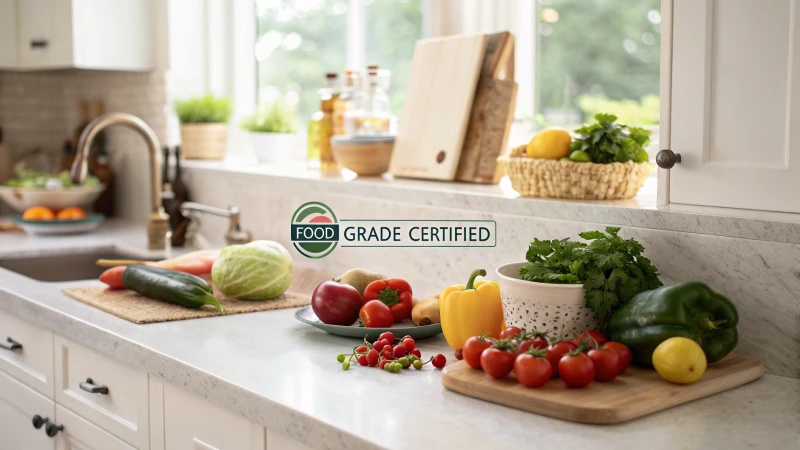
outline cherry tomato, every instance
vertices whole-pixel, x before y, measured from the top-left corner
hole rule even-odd
[[[377,350],[373,349],[367,353],[366,358],[368,365],[373,367],[377,365],[379,360],[379,354]]]
[[[481,353],[492,345],[492,341],[483,336],[473,336],[466,341],[463,347],[462,351],[464,359],[473,369],[481,369]]]
[[[461,349],[457,349],[459,350],[455,350],[454,355],[457,360],[463,360],[463,350]]]
[[[364,345],[359,345],[355,350],[356,353],[367,353],[368,350],[366,346]]]
[[[363,305],[359,313],[359,315],[365,327],[370,328],[384,328],[393,326],[394,320],[391,311],[387,305],[378,300],[372,300]]]
[[[380,351],[384,348],[385,344],[380,340],[373,342],[373,348],[378,351]]]
[[[391,332],[385,332],[381,334],[380,333],[379,340],[385,340],[387,341],[383,344],[391,344],[393,345],[395,341],[395,337],[393,333]]]
[[[630,365],[632,360],[632,355],[630,349],[622,343],[611,341],[605,343],[603,347],[612,349],[618,353],[620,358],[620,365],[619,374],[623,373]]]
[[[366,355],[359,355],[357,359],[358,363],[362,366],[367,366],[368,364],[367,358]]]
[[[406,355],[407,351],[406,347],[401,344],[397,344],[399,345],[394,346],[392,352],[393,353],[395,357],[399,358]]]
[[[510,339],[524,331],[518,327],[514,326],[510,326],[506,328],[499,334],[499,339],[502,340],[506,339]]]
[[[402,345],[405,347],[407,351],[412,351],[415,347],[415,342],[413,338],[409,337],[405,337],[402,341]]]
[[[594,365],[595,374],[594,378],[599,381],[611,381],[619,374],[620,364],[620,356],[616,351],[610,348],[601,348],[595,349],[591,349],[587,352],[587,356],[590,358]]]
[[[527,333],[523,332],[520,336],[517,353],[521,354],[525,352],[530,348],[541,349],[546,349],[549,345],[545,333],[535,331],[531,333]]]
[[[392,347],[386,346],[383,351],[382,356],[383,359],[392,360],[396,359],[395,358],[392,351]]]
[[[578,352],[573,350],[562,357],[558,363],[559,373],[565,384],[569,387],[579,388],[584,387],[591,383],[595,376],[595,368],[593,362],[586,353]]]
[[[500,340],[493,343],[491,347],[486,349],[481,353],[480,360],[481,366],[487,374],[496,379],[501,379],[506,377],[512,371],[516,357],[515,349],[509,340]]]
[[[442,369],[446,364],[446,358],[445,356],[441,354],[437,354],[432,360],[432,364],[435,368],[440,369]]]
[[[529,353],[522,353],[516,357],[513,368],[515,374],[518,381],[523,385],[527,387],[539,387],[545,384],[552,376],[552,367],[548,359],[543,356],[544,352],[538,355]]]
[[[409,354],[416,356],[417,358],[421,358],[421,352],[420,350],[415,348],[410,351]]]
[[[587,330],[577,335],[573,340],[573,342],[576,346],[580,345],[581,341],[586,342],[592,347],[595,347],[595,341],[599,346],[607,342],[607,338],[600,332],[595,330]]]
[[[552,377],[559,377],[559,362],[564,355],[576,348],[575,344],[571,341],[561,341],[553,343],[547,347],[547,358],[551,364],[552,368]]]
[[[382,359],[379,364],[379,368],[383,370],[385,369],[385,366],[392,362],[391,360],[387,359]]]

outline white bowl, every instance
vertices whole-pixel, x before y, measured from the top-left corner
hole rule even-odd
[[[100,195],[105,189],[104,184],[96,187],[77,187],[66,189],[40,189],[20,188],[4,186],[0,186],[0,198],[4,201],[12,208],[18,212],[23,212],[27,209],[34,206],[43,206],[48,208],[57,210],[69,207],[80,207],[84,208],[92,204]]]
[[[284,162],[293,160],[296,152],[296,134],[290,133],[280,133],[250,132],[249,136],[253,151],[259,163]]]
[[[588,329],[595,329],[600,325],[592,311],[584,306],[584,290],[582,284],[555,284],[526,281],[519,278],[519,270],[528,262],[504,264],[496,269],[500,287],[505,322],[508,327],[512,325],[529,330],[549,331],[554,336],[572,337],[579,333]]]

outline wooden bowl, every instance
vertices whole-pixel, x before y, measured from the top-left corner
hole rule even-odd
[[[359,175],[379,175],[388,171],[395,139],[394,135],[374,135],[370,136],[336,136],[332,138],[331,145],[334,158],[339,165],[354,172]]]

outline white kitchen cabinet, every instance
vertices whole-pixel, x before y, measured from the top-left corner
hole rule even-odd
[[[670,203],[766,210],[800,213],[800,201],[795,197],[800,188],[800,29],[800,8],[795,0],[754,1],[750,0],[673,0],[671,79],[670,148],[681,155],[681,162],[671,169],[669,177],[669,199]],[[669,54],[665,53],[664,65],[669,63]]]
[[[157,52],[155,40],[158,35],[155,0],[1,0],[7,6],[0,11],[11,11],[16,3],[16,46],[17,69],[49,69],[72,68],[115,70],[149,70],[156,66]],[[1,42],[0,57],[9,52],[9,43]],[[0,23],[10,21],[5,17]]]
[[[17,15],[17,0],[0,0],[0,69],[5,68],[13,68],[18,65],[17,54],[17,23],[16,19]]]
[[[164,384],[163,404],[165,443],[165,450],[265,450],[265,432],[264,428],[205,400],[200,397],[168,384]]]
[[[14,377],[18,380],[49,398],[53,398],[54,390],[53,332],[24,320],[4,311],[0,311],[0,370]]]
[[[60,405],[56,405],[56,424],[64,428],[55,435],[55,450],[136,450],[129,445],[69,410]]]
[[[46,435],[44,426],[38,429],[34,428],[32,421],[35,415],[51,420],[55,419],[55,407],[53,402],[0,371],[0,448],[7,449],[46,450],[54,450],[54,440]]]

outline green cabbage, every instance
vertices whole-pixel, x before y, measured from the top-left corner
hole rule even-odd
[[[224,248],[212,268],[212,281],[214,286],[227,297],[242,300],[260,300],[271,299],[279,296],[285,292],[291,284],[292,276],[292,258],[288,251],[281,245],[272,241],[255,241],[245,245],[234,245]]]

